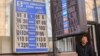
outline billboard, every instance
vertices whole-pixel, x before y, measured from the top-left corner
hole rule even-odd
[[[62,38],[63,37],[75,35],[80,34],[86,32],[87,32],[87,23],[85,13],[86,15],[85,10],[85,1],[81,0],[51,0],[51,8],[52,22],[52,26],[55,37],[61,38],[60,37]]]
[[[45,3],[41,2],[37,2],[28,0],[14,0],[14,13],[13,28],[13,36],[14,40],[13,43],[14,41],[13,46],[15,54],[16,53],[35,53],[44,52],[48,52],[48,48],[42,48],[38,47],[37,40],[36,23],[37,15],[37,14],[46,15],[46,8],[44,7],[46,7]],[[43,45],[45,44],[40,44]]]

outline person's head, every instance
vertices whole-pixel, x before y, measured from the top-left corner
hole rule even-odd
[[[82,36],[81,40],[82,44],[87,44],[88,41],[87,36],[83,35],[85,36]]]

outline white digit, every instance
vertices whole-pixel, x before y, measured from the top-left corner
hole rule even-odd
[[[17,1],[17,6],[19,7],[23,7],[23,2],[21,1]]]

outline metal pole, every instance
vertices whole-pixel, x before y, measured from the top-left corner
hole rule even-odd
[[[52,29],[52,36],[53,48],[53,56],[56,56],[56,42],[55,33],[54,20],[53,10],[53,6],[52,3],[53,5],[53,0],[50,0],[50,3],[51,7],[50,5],[51,9],[50,7],[51,11],[51,17]]]

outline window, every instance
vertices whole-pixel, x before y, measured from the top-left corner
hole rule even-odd
[[[61,40],[60,39],[57,43],[57,46],[58,50],[63,51],[69,51],[67,52],[71,51],[75,51],[75,46],[76,42],[75,44],[75,38],[73,37],[68,37],[70,38],[65,38]]]

